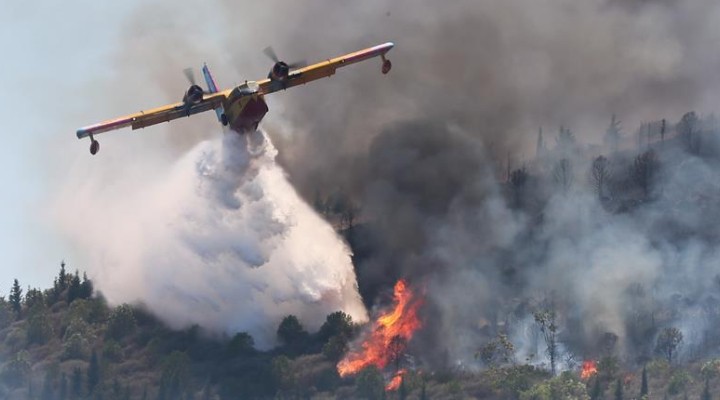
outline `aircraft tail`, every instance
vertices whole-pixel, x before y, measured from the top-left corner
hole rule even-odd
[[[204,64],[202,69],[203,75],[207,84],[208,89],[208,93],[215,93],[219,91],[213,77],[207,65],[208,64]],[[222,105],[214,109],[217,115],[218,121],[223,122],[223,117],[224,111]]]

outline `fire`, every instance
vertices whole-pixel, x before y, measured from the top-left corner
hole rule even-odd
[[[592,360],[588,360],[583,362],[580,376],[582,380],[586,380],[598,373],[597,367],[597,363]]]
[[[398,390],[407,371],[404,369],[402,369],[398,371],[398,372],[390,381],[385,387],[386,392],[387,391],[393,391]]]
[[[381,314],[374,323],[372,330],[363,340],[359,350],[348,353],[337,365],[337,369],[341,377],[355,374],[370,365],[374,365],[381,369],[385,368],[392,360],[391,342],[394,342],[392,346],[397,346],[398,341],[393,339],[397,337],[401,338],[403,344],[408,342],[412,338],[415,331],[421,327],[421,323],[418,317],[418,311],[423,301],[409,288],[404,280],[399,280],[394,287],[394,307]],[[391,387],[396,380],[399,387],[402,374],[399,372],[387,386]]]

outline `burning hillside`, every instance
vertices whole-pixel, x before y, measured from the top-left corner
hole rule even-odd
[[[394,303],[392,309],[382,312],[373,324],[370,332],[360,339],[360,344],[358,349],[350,352],[337,364],[337,370],[342,377],[356,374],[366,367],[373,365],[380,369],[387,367],[390,363],[395,362],[396,375],[387,386],[386,390],[393,390],[397,388],[405,371],[399,368],[401,358],[408,343],[412,338],[414,334],[422,325],[417,313],[423,302],[423,298],[412,290],[404,280],[400,280],[395,284],[393,297]]]

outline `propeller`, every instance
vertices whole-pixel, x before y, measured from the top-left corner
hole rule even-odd
[[[281,62],[278,57],[272,46],[267,46],[263,51],[263,53],[275,63]],[[290,63],[285,63],[290,69],[294,69],[303,67],[307,65],[306,60],[301,60],[296,62]]]
[[[195,76],[194,69],[189,67],[184,69],[183,72],[186,78],[192,86],[196,86],[196,81]]]

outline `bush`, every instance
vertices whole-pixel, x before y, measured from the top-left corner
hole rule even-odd
[[[103,347],[103,359],[113,362],[117,363],[122,361],[124,357],[124,351],[120,344],[116,341],[111,339],[106,341]]]
[[[384,380],[382,375],[378,368],[374,366],[369,366],[360,371],[355,382],[356,394],[361,398],[370,400],[381,399],[384,393]]]
[[[559,376],[537,384],[527,391],[521,393],[520,400],[590,400],[585,384],[579,381],[569,372],[565,372]]]
[[[119,340],[135,331],[136,324],[132,309],[128,304],[123,304],[116,307],[111,313],[109,317],[106,335],[110,338],[117,340]]]
[[[28,319],[27,332],[27,337],[28,343],[44,344],[53,336],[53,331],[48,314],[44,306],[37,306],[33,308]]]
[[[75,359],[80,359],[84,360],[88,358],[89,354],[89,343],[87,339],[80,333],[74,333],[65,341],[64,346],[62,359],[66,360]]]
[[[31,368],[28,352],[23,350],[15,354],[15,355],[5,366],[1,374],[0,375],[3,381],[7,386],[16,388],[25,384],[25,381],[29,375]]]
[[[676,395],[680,393],[685,391],[692,380],[688,372],[684,371],[676,371],[671,377],[668,384],[668,393],[671,395]]]

